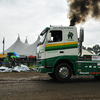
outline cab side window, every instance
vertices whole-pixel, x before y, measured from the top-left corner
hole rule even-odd
[[[55,31],[49,31],[51,32],[52,42],[58,42],[62,41],[62,31],[57,31],[59,30]]]

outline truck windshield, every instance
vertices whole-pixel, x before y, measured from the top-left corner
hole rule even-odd
[[[40,35],[40,40],[38,45],[40,45],[44,42],[47,32],[43,33],[45,34]]]

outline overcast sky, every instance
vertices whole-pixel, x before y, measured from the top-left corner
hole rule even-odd
[[[20,37],[20,38],[22,42],[26,42],[25,41],[27,35],[28,39],[27,37],[29,44],[31,44],[36,41],[37,38],[40,33],[44,28],[49,26],[52,25],[58,25],[69,26],[70,22],[68,18],[67,17],[68,11],[69,9],[66,0],[0,0],[0,47],[0,52],[4,51],[3,50],[3,45],[2,40],[3,42],[3,37],[5,37],[5,49],[6,49],[12,45],[16,40],[18,36],[19,33]],[[93,19],[89,18],[87,22],[82,25],[81,24],[76,26],[78,28],[78,32],[80,27],[84,27],[85,33],[85,40],[83,44],[85,46],[92,46],[96,44],[100,44],[100,21],[96,21]]]

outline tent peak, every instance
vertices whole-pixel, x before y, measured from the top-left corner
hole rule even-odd
[[[25,43],[28,44],[28,42],[27,37],[28,39],[27,35],[26,38]]]
[[[20,40],[20,35],[18,33],[18,37],[17,40]]]

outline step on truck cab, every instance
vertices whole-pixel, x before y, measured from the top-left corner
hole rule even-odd
[[[40,40],[37,46],[37,54],[36,58],[37,58],[36,66],[38,71],[42,73],[48,73],[49,76],[62,82],[67,82],[73,74],[74,75],[90,75],[99,76],[100,74],[100,56],[94,55],[82,55],[82,43],[84,40],[84,30],[82,27],[80,30],[80,37],[78,38],[77,30],[75,26],[70,26],[66,27],[62,26],[49,26],[51,27],[47,27],[41,32],[40,36]]]

